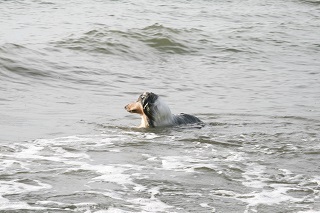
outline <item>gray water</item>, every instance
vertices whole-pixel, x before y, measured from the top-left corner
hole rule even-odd
[[[0,1],[0,212],[84,212],[88,213],[135,212],[320,212],[320,54],[320,2],[316,0],[227,1],[157,0],[82,1],[42,0]],[[183,112],[195,115],[206,124],[203,128],[185,127],[150,129],[137,129],[141,118],[125,111],[123,107],[136,99],[143,91],[151,91],[161,96],[175,113]]]

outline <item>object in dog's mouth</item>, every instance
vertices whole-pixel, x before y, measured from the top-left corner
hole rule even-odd
[[[200,119],[192,115],[182,113],[177,115],[172,114],[170,109],[166,103],[157,95],[151,92],[145,92],[140,95],[137,101],[129,104],[125,106],[126,110],[131,113],[138,113],[141,117],[141,121],[140,128],[158,127],[171,126],[182,125],[202,123]]]

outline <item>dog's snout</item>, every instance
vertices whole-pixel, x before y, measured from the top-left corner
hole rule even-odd
[[[124,109],[129,112],[132,112],[132,110],[131,110],[129,105],[131,104],[129,104],[125,106]]]

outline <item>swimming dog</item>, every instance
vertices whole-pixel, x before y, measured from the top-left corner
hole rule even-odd
[[[151,92],[145,92],[140,95],[137,101],[129,104],[125,106],[126,110],[131,113],[136,113],[141,115],[141,123],[139,127],[140,128],[158,127],[165,126],[171,126],[187,124],[191,124],[202,123],[200,119],[192,115],[182,113],[178,115],[173,115],[170,109],[162,99],[157,95]]]

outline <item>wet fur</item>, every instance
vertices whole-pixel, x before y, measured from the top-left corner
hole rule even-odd
[[[144,92],[146,93],[141,94],[136,102],[131,103],[125,106],[126,110],[131,113],[138,113],[141,117],[141,123],[139,127],[142,128],[156,127],[165,126],[184,125],[189,124],[202,123],[202,121],[196,117],[192,115],[182,113],[178,115],[173,115],[170,109],[162,99],[157,95],[153,93],[149,92]]]

